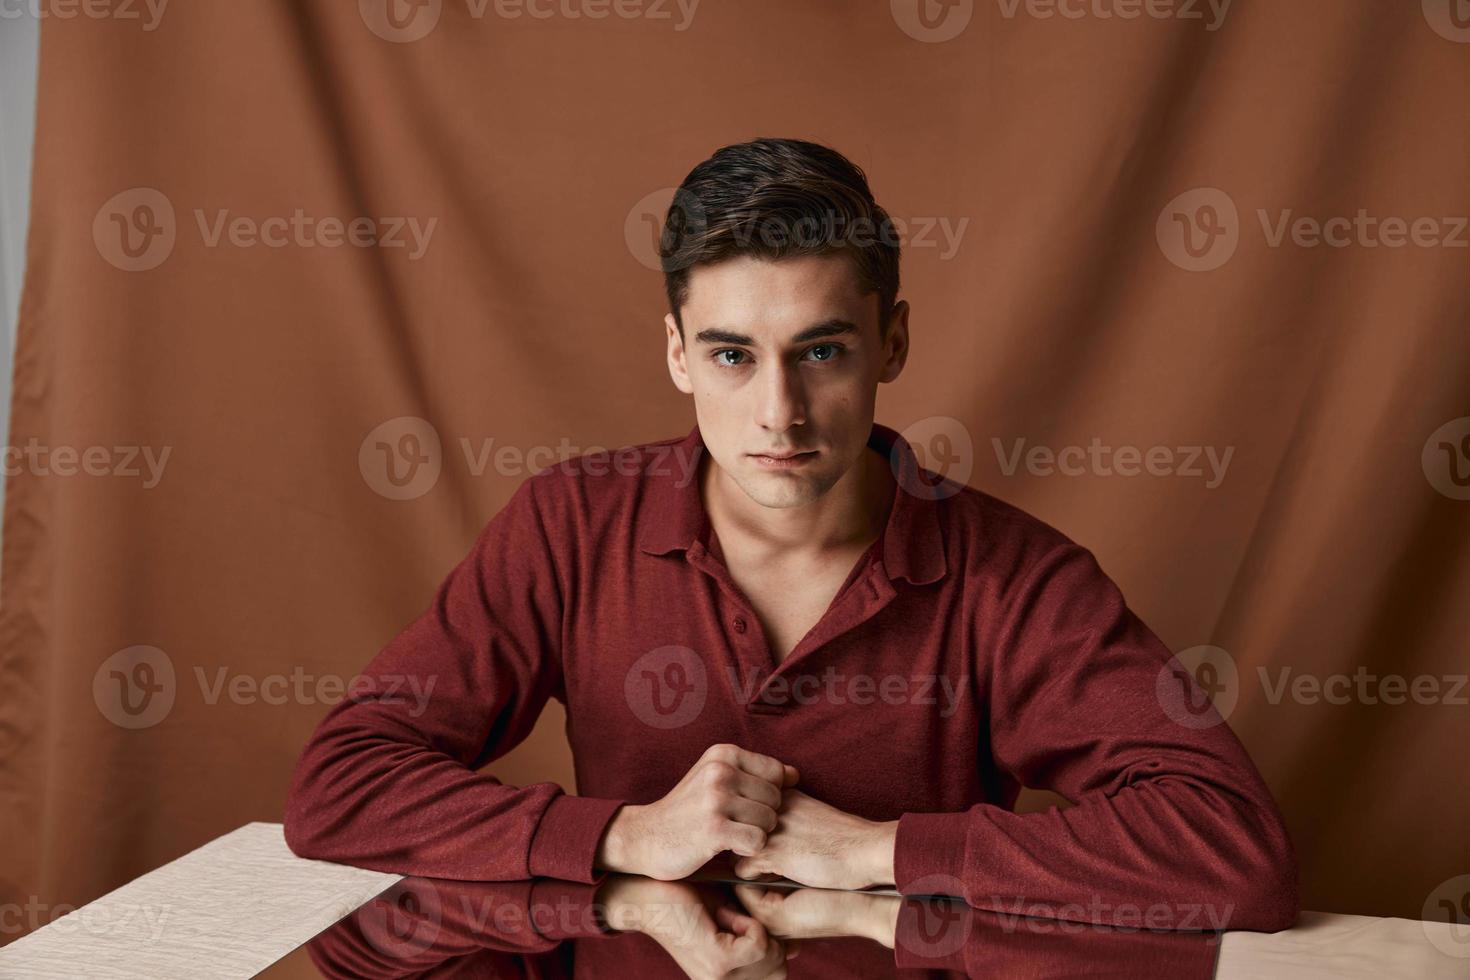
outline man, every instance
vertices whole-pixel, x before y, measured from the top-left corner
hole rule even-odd
[[[909,304],[897,300],[899,246],[861,171],[834,150],[799,140],[762,139],[722,149],[686,177],[664,227],[667,357],[673,384],[693,398],[697,425],[683,438],[581,457],[528,478],[438,590],[432,605],[367,666],[370,678],[415,675],[436,685],[422,715],[406,698],[359,699],[333,707],[302,754],[286,811],[286,839],[297,854],[408,874],[489,881],[542,875],[589,883],[606,870],[680,879],[729,850],[742,877],[776,874],[819,888],[894,886],[904,894],[957,894],[978,908],[1131,925],[1278,930],[1291,924],[1297,910],[1295,860],[1281,819],[1249,756],[1087,551],[1044,523],[977,490],[936,479],[899,434],[873,421],[877,385],[898,379],[909,351]],[[580,796],[548,782],[513,788],[478,770],[522,741],[550,696],[564,701]],[[1011,809],[1021,786],[1053,789],[1075,805],[1020,815]],[[1169,684],[1181,684],[1204,722],[1166,711]]]

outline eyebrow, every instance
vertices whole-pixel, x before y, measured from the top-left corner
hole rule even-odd
[[[805,328],[793,337],[790,342],[793,345],[804,343],[812,340],[841,335],[858,333],[857,325],[849,321],[834,317],[823,320]],[[707,328],[696,332],[695,343],[713,344],[717,343],[747,346],[755,346],[755,341],[751,336],[719,328]]]

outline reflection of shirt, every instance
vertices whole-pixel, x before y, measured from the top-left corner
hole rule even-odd
[[[718,558],[694,465],[705,452],[697,426],[684,438],[578,457],[526,479],[440,586],[429,608],[386,646],[364,671],[376,693],[342,701],[321,722],[298,763],[285,817],[287,841],[298,854],[406,874],[484,880],[548,876],[589,883],[600,837],[620,803],[652,803],[672,788],[711,743],[732,742],[798,766],[803,792],[874,821],[899,819],[894,869],[902,894],[960,894],[974,907],[1100,921],[1125,909],[1152,910],[1151,926],[1280,929],[1292,923],[1297,907],[1294,857],[1272,798],[1240,744],[1087,551],[1044,523],[978,490],[936,481],[895,431],[875,424],[868,446],[891,457],[900,487],[882,534],[857,564],[823,616],[785,660],[775,665],[755,612]],[[550,697],[565,703],[579,796],[550,783],[508,787],[479,769],[520,743]],[[1054,790],[1077,805],[1027,815],[1010,812],[1021,785]],[[1181,718],[1178,704],[1203,704],[1202,715]]]
[[[597,885],[548,879],[496,882],[471,882],[407,877],[312,940],[307,947],[311,958],[324,977],[387,980],[410,977],[535,977],[551,980],[575,975],[631,977],[647,980],[686,977],[669,954],[647,935],[609,931]],[[1218,934],[1113,929],[981,912],[957,899],[870,898],[896,911],[891,949],[871,939],[849,934],[799,939],[792,972],[802,976],[878,978],[904,976],[983,978],[1089,976],[1211,978],[1220,942]],[[649,916],[667,910],[666,922],[697,936],[695,902],[707,909],[722,905],[744,912],[738,898],[723,886],[695,885],[673,897],[671,905],[647,909]]]

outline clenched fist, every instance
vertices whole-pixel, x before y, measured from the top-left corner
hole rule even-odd
[[[668,881],[687,877],[723,850],[745,857],[756,855],[765,847],[768,834],[776,827],[783,789],[797,783],[798,770],[775,759],[723,742],[709,747],[672,790],[657,802],[646,805],[624,805],[617,812],[600,843],[596,859],[597,867]]]

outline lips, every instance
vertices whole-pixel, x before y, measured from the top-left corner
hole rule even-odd
[[[811,454],[816,451],[803,451],[801,452],[771,453],[754,453],[750,455],[780,460],[785,459],[790,459]]]

